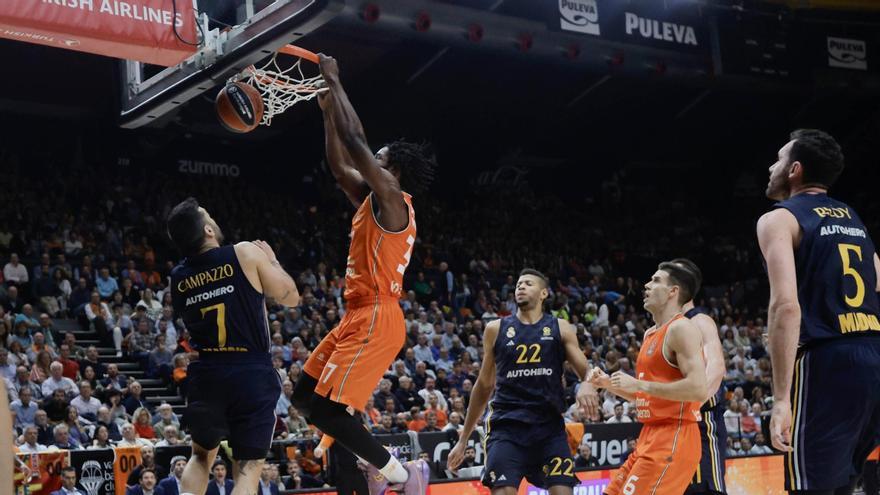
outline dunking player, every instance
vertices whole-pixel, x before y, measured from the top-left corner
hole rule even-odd
[[[847,205],[826,195],[844,168],[842,149],[830,134],[817,130],[797,130],[779,151],[777,161],[771,166],[766,196],[779,202],[757,222],[757,236],[767,268],[770,286],[768,313],[769,349],[773,367],[773,405],[770,428],[773,446],[786,452],[786,489],[793,493],[826,494],[849,491],[850,478],[859,473],[868,454],[880,441],[880,331],[880,306],[877,295],[880,264],[868,231],[856,212]]]
[[[727,438],[727,433],[723,416],[725,409],[725,393],[721,384],[726,371],[722,348],[716,323],[713,319],[696,307],[693,298],[683,305],[684,316],[688,318],[699,328],[702,338],[702,347],[703,355],[706,360],[707,392],[713,392],[701,407],[702,420],[698,423],[701,441],[701,461],[693,480],[685,492],[690,495],[703,494],[713,495],[726,493],[724,480]],[[693,297],[699,292],[702,282],[702,272],[694,262],[684,258],[678,258],[671,261],[694,275],[695,285]]]
[[[188,198],[173,208],[167,219],[168,235],[185,258],[171,272],[172,301],[175,313],[183,319],[199,358],[188,366],[189,381],[186,416],[192,435],[192,455],[182,475],[181,494],[203,494],[207,488],[208,476],[222,439],[227,437],[236,461],[234,495],[256,494],[263,463],[271,443],[275,422],[274,410],[282,387],[271,362],[269,351],[270,341],[265,302],[267,296],[286,306],[297,306],[300,298],[294,281],[281,266],[267,243],[260,241],[223,245],[222,231],[206,210],[193,198]]]
[[[489,403],[489,411],[486,418],[486,440],[487,460],[482,482],[491,489],[493,495],[515,495],[523,476],[535,485],[548,489],[551,495],[571,494],[573,487],[579,483],[573,472],[574,463],[571,457],[562,415],[566,408],[562,379],[563,363],[567,359],[579,377],[586,377],[588,364],[572,325],[545,312],[542,305],[548,296],[546,277],[536,270],[526,269],[521,272],[515,288],[516,314],[488,323],[483,334],[484,354],[481,370],[473,387],[464,425],[457,443],[449,454],[447,462],[450,470],[454,470],[461,464],[468,441],[478,420]],[[585,380],[578,388],[577,399],[588,414],[597,414],[599,405],[596,389]],[[494,388],[494,400],[488,402]]]
[[[609,377],[599,368],[592,369],[591,378],[600,388],[606,388],[621,397],[636,402],[638,420],[644,424],[634,453],[630,455],[606,490],[605,495],[625,494],[681,495],[692,479],[700,461],[700,436],[696,422],[700,420],[700,406],[707,396],[706,370],[702,354],[700,329],[682,314],[684,304],[692,299],[697,285],[695,275],[674,262],[663,262],[645,286],[644,308],[652,315],[655,324],[645,334],[636,365],[637,379],[619,370]]]
[[[405,338],[404,318],[399,305],[404,273],[409,262],[416,235],[415,215],[409,192],[416,193],[425,189],[433,176],[434,162],[421,146],[396,141],[373,155],[368,146],[361,123],[340,82],[336,60],[321,54],[320,69],[329,90],[318,100],[324,114],[327,159],[332,173],[347,196],[357,209],[352,221],[351,242],[347,264],[345,298],[348,309],[340,324],[324,338],[306,362],[303,376],[294,389],[293,403],[310,421],[372,466],[369,475],[371,493],[382,492],[390,482],[392,489],[425,494],[430,468],[422,461],[411,462],[404,466],[364,429],[362,424],[345,410],[347,406],[361,411],[381,377],[401,349]]]

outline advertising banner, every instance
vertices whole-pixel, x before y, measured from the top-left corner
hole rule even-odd
[[[0,37],[15,40],[166,66],[176,65],[195,52],[197,40],[195,20],[191,0],[3,0],[0,4]]]

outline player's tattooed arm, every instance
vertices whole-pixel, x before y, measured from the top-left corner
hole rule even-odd
[[[298,306],[300,297],[295,281],[284,269],[278,261],[270,245],[263,240],[256,240],[251,243],[241,243],[245,244],[251,244],[260,250],[255,252],[251,247],[249,254],[257,269],[257,274],[264,294],[278,303],[289,307]]]

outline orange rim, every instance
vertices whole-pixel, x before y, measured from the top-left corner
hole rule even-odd
[[[293,45],[286,45],[278,50],[278,52],[297,57],[305,59],[317,64],[319,63],[318,55],[313,52],[297,46]]]

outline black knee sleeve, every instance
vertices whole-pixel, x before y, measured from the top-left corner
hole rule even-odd
[[[319,427],[322,431],[332,436],[347,449],[378,468],[384,467],[390,459],[390,454],[371,434],[357,418],[347,413],[345,404],[338,403],[321,396],[315,395],[312,402],[312,423]]]
[[[318,380],[305,373],[302,373],[294,388],[292,399],[292,403],[303,417],[310,421],[311,415],[312,403],[314,395],[314,391]]]

